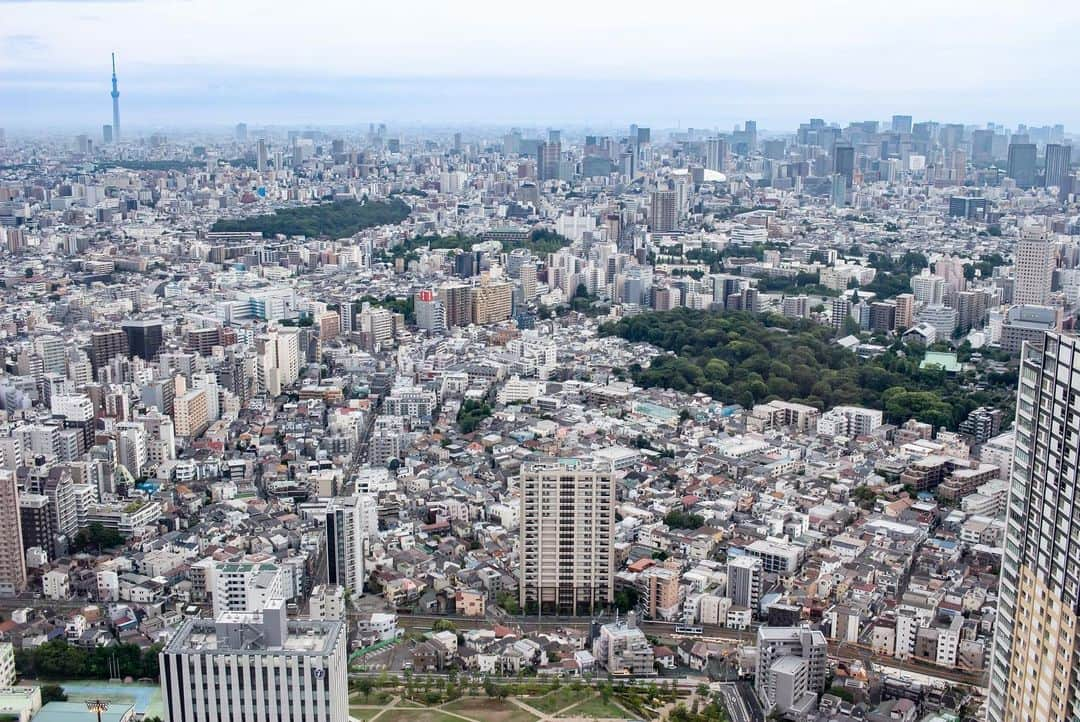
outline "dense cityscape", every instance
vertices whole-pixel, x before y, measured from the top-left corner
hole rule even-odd
[[[1080,714],[1080,524],[1074,504],[1078,460],[1080,356],[1073,330],[1080,305],[1080,177],[1064,125],[960,124],[896,114],[885,120],[807,119],[796,128],[769,130],[748,119],[733,128],[427,127],[375,122],[346,128],[243,123],[226,131],[127,129],[113,57],[110,122],[94,132],[0,131],[0,718],[23,722],[98,721],[525,722],[574,719],[843,722],[1077,719]]]

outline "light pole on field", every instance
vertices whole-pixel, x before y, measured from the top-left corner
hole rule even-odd
[[[98,699],[86,700],[87,709],[92,712],[96,713],[97,717],[97,722],[102,722],[102,713],[107,711],[110,703],[108,700]]]

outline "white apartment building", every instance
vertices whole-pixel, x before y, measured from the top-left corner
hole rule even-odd
[[[269,562],[256,563],[246,562],[225,562],[215,564],[212,591],[213,613],[215,618],[226,612],[249,612],[261,610],[273,599],[286,599],[283,570],[277,565]]]

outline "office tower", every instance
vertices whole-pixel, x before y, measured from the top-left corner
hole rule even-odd
[[[275,600],[261,612],[227,613],[215,620],[188,618],[160,653],[161,689],[168,722],[216,722],[237,718],[240,709],[248,722],[339,722],[348,718],[348,691],[345,630],[342,621],[287,620],[284,600]]]
[[[1047,333],[1042,348],[1027,344],[1022,355],[1017,397],[1016,432],[993,647],[991,655],[987,720],[994,722],[1077,719],[1080,714],[1080,678],[1077,674],[1080,596],[1080,527],[1076,497],[1078,456],[1076,428],[1080,414],[1075,402],[1075,388],[1080,385],[1080,347],[1075,336]]]
[[[973,163],[981,165],[987,165],[993,162],[994,158],[994,130],[979,129],[972,132],[972,159]]]
[[[111,125],[106,124],[102,126],[102,136],[103,144],[109,144],[113,142],[113,130]]]
[[[329,582],[341,586],[358,598],[364,593],[365,575],[365,555],[367,542],[377,531],[377,502],[373,496],[367,494],[349,497],[336,497],[329,500],[325,517],[326,523],[327,547],[326,553],[328,578]]]
[[[757,144],[757,121],[749,120],[745,122],[744,128],[745,140],[747,147],[747,154],[751,154],[756,150]]]
[[[510,133],[504,136],[503,141],[503,154],[509,156],[518,155],[521,151],[521,142],[522,138],[521,133],[518,129],[511,129]]]
[[[978,197],[951,196],[949,200],[949,205],[948,216],[955,218],[961,218],[969,220],[985,221],[988,209],[988,203],[986,198]]]
[[[464,251],[457,254],[454,258],[454,272],[456,276],[466,279],[479,275],[480,271],[482,256],[481,252]]]
[[[728,160],[730,149],[728,141],[723,138],[716,137],[707,139],[706,148],[706,169],[722,172],[727,170]]]
[[[121,138],[119,106],[119,94],[117,82],[115,59],[115,52],[112,55],[112,76],[111,80],[112,88],[111,92],[113,121],[112,126],[112,137],[114,141],[119,142]]]
[[[95,331],[91,333],[90,360],[95,372],[108,364],[114,357],[128,355],[127,337],[124,331],[119,329],[104,331]]]
[[[910,134],[912,130],[912,116],[908,115],[892,115],[891,128],[893,133]]]
[[[1008,150],[1007,176],[1015,181],[1019,188],[1028,189],[1035,185],[1036,171],[1036,145],[1032,143],[1010,143]]]
[[[1016,247],[1015,262],[1015,284],[1013,298],[1014,304],[1026,304],[1045,305],[1049,298],[1055,265],[1055,246],[1050,243],[1046,233],[1036,229],[1024,229],[1021,234],[1021,238]]]
[[[0,473],[0,597],[9,597],[23,591],[26,586],[26,572],[20,515],[19,494],[15,472],[4,468]]]
[[[834,155],[834,172],[844,177],[847,189],[851,187],[853,183],[855,163],[855,149],[851,146],[836,146],[833,151]]]
[[[218,562],[214,564],[212,595],[213,613],[215,620],[227,612],[256,612],[268,606],[273,600],[286,600],[285,573],[282,567],[270,562]]]
[[[650,205],[649,230],[655,233],[666,233],[676,230],[678,223],[678,197],[675,190],[656,190],[651,192]]]
[[[248,135],[248,129],[246,123],[240,122],[235,127],[235,139],[240,142],[246,142]]]
[[[550,131],[554,138],[545,143],[540,143],[538,147],[537,162],[537,178],[541,181],[554,180],[559,178],[559,167],[561,159],[561,143],[558,139],[558,131]]]
[[[831,180],[830,187],[830,201],[832,206],[838,208],[842,208],[847,205],[848,189],[849,185],[848,180],[845,176],[839,173],[835,173],[830,176]]]
[[[610,605],[614,598],[614,530],[615,480],[610,468],[581,459],[561,459],[524,464],[520,476],[521,494],[520,521],[520,601],[522,608],[571,614],[592,613]]]
[[[821,631],[800,627],[759,627],[757,635],[758,658],[755,676],[755,689],[767,715],[776,710],[782,714],[790,710],[807,706],[807,695],[817,695],[823,692],[828,670],[828,650],[827,641]]]
[[[1044,182],[1044,186],[1062,188],[1069,174],[1071,158],[1071,146],[1059,144],[1046,144],[1046,164]]]
[[[267,161],[267,148],[265,139],[259,138],[257,145],[256,170],[261,173],[266,171]]]
[[[121,328],[126,336],[127,348],[130,355],[139,357],[149,362],[156,358],[162,342],[162,324],[161,320],[140,319],[142,320],[126,320],[121,323]]]
[[[760,558],[747,555],[729,557],[727,568],[728,582],[728,596],[732,601],[732,605],[748,608],[755,616],[759,611],[759,605],[762,593],[763,581],[763,564]]]

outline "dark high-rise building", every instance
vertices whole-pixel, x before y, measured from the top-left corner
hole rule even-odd
[[[1036,145],[1032,143],[1011,143],[1008,148],[1007,176],[1013,179],[1020,188],[1028,189],[1035,185],[1036,171]]]
[[[1060,144],[1046,144],[1046,164],[1044,182],[1044,186],[1061,188],[1065,186],[1069,174],[1071,159],[1071,146]]]
[[[162,342],[162,324],[161,320],[142,319],[138,320],[129,320],[122,322],[121,327],[126,337],[128,353],[148,361],[152,361],[156,358]]]
[[[469,278],[479,275],[482,253],[470,251],[466,251],[458,254],[455,258],[455,275],[464,278]]]
[[[855,158],[855,149],[851,146],[836,146],[834,150],[834,169],[835,173],[844,177],[846,185],[849,189],[852,185],[854,176]]]
[[[974,197],[952,196],[949,201],[949,217],[962,218],[970,220],[985,220],[988,209],[988,203],[986,199],[981,197]]]
[[[910,134],[912,130],[912,116],[908,115],[893,115],[892,117],[891,128],[892,132],[897,133]]]
[[[993,162],[994,158],[994,131],[987,129],[979,129],[972,132],[972,162],[976,164],[989,164]]]
[[[549,140],[549,142],[539,144],[537,152],[537,179],[541,181],[558,179],[559,175],[559,166],[561,159],[561,143],[558,139],[553,141]],[[551,131],[557,135],[558,131]]]
[[[894,329],[896,325],[896,313],[897,307],[895,303],[882,301],[884,302],[873,302],[870,306],[870,314],[869,323],[871,331],[890,331]]]
[[[19,513],[21,521],[22,540],[24,550],[36,547],[45,550],[50,559],[56,559],[58,551],[57,547],[56,516],[49,497],[42,494],[27,493],[19,496]]]
[[[449,328],[469,325],[471,312],[469,305],[469,286],[462,284],[447,284],[438,289],[439,300],[442,301],[445,312],[446,323]]]
[[[124,356],[128,355],[127,337],[124,331],[119,329],[104,331],[96,331],[91,333],[90,361],[95,371],[104,366],[112,359],[117,356]]]

